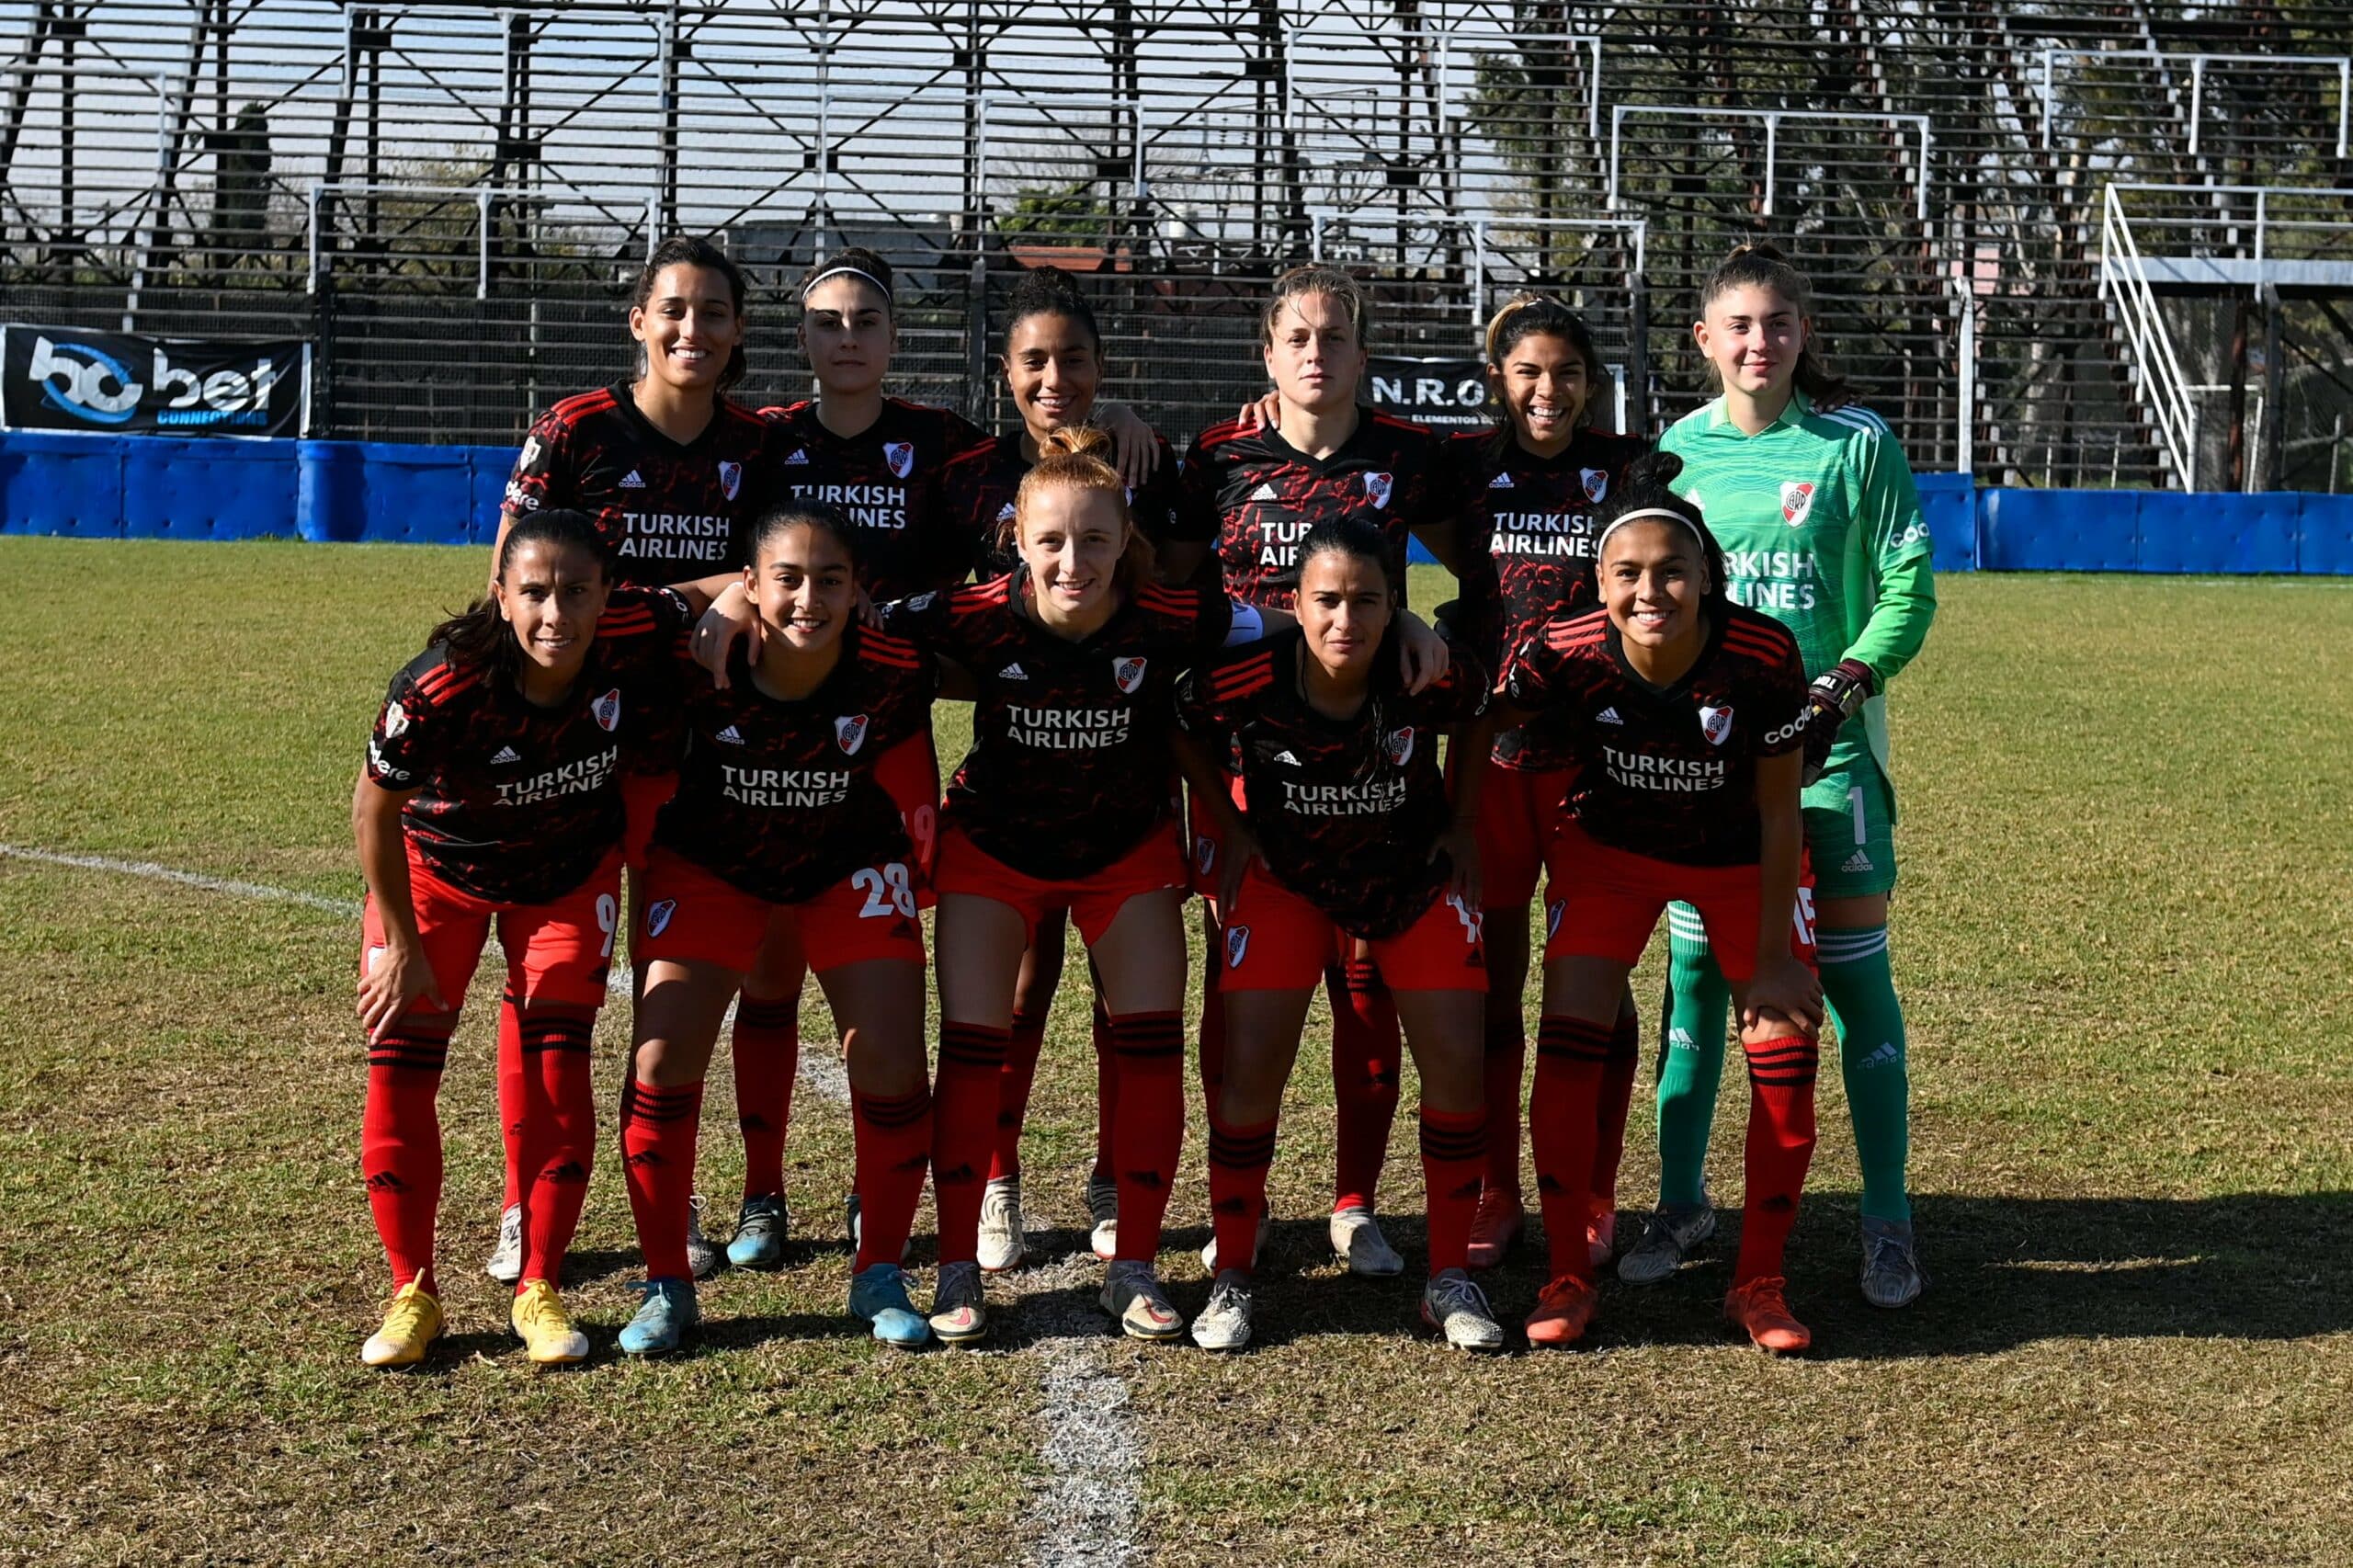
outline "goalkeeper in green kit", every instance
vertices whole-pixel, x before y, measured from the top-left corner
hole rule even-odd
[[[1884,422],[1857,404],[1820,413],[1815,400],[1844,393],[1808,349],[1810,290],[1804,278],[1770,245],[1738,248],[1703,286],[1695,337],[1723,393],[1672,427],[1659,444],[1684,460],[1674,489],[1699,505],[1725,554],[1732,598],[1781,620],[1795,633],[1813,690],[1802,816],[1813,876],[1821,983],[1836,1029],[1862,1177],[1862,1292],[1875,1306],[1906,1306],[1927,1284],[1915,1251],[1906,1185],[1908,1087],[1904,1017],[1892,983],[1887,934],[1888,898],[1896,881],[1884,690],[1921,647],[1936,610],[1930,542],[1909,466]],[[1670,905],[1670,990],[1657,1094],[1662,1183],[1659,1207],[1640,1242],[1620,1259],[1620,1278],[1642,1284],[1665,1278],[1715,1227],[1702,1172],[1725,1047],[1729,986],[1715,966],[1695,911]]]

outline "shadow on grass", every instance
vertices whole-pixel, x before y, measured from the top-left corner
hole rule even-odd
[[[2353,1330],[2353,1193],[2226,1195],[2204,1199],[2063,1199],[1931,1195],[1914,1199],[1929,1290],[1908,1310],[1874,1310],[1859,1294],[1856,1195],[1810,1193],[1787,1256],[1791,1306],[1816,1333],[1815,1358],[1859,1360],[1999,1352],[2051,1339],[2149,1337],[2285,1340]],[[1401,1335],[1415,1332],[1427,1242],[1420,1220],[1397,1214],[1382,1223],[1409,1267],[1393,1280],[1351,1278],[1332,1264],[1321,1217],[1276,1222],[1259,1267],[1254,1343],[1267,1346],[1322,1335]],[[1590,1347],[1735,1343],[1720,1312],[1739,1242],[1739,1213],[1724,1210],[1716,1237],[1672,1279],[1652,1288],[1627,1286],[1604,1270],[1601,1320]],[[1500,1319],[1516,1329],[1545,1280],[1542,1228],[1534,1223],[1503,1267],[1478,1276]],[[1190,1314],[1207,1299],[1198,1265],[1169,1257],[1192,1236],[1172,1231],[1163,1269],[1179,1310]],[[1621,1243],[1639,1235],[1638,1218],[1620,1218]]]

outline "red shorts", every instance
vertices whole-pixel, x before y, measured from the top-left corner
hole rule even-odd
[[[1505,767],[1490,758],[1486,765],[1477,823],[1483,905],[1487,908],[1525,910],[1533,898],[1548,848],[1564,815],[1565,797],[1575,774],[1574,768],[1535,770]]]
[[[621,784],[626,818],[621,857],[631,868],[642,870],[646,867],[651,839],[658,812],[675,794],[680,778],[675,771],[657,774],[623,774]]]
[[[1215,818],[1188,789],[1188,820],[1189,830],[1189,867],[1193,890],[1214,906],[1218,895],[1222,874],[1220,858],[1222,847]],[[1244,782],[1238,776],[1225,778],[1233,801],[1238,810],[1246,810]]]
[[[1223,992],[1306,990],[1322,983],[1327,965],[1347,960],[1360,940],[1341,928],[1324,911],[1265,873],[1256,861],[1247,871],[1225,926],[1218,988]],[[1382,978],[1395,991],[1486,991],[1488,983],[1484,961],[1483,919],[1478,912],[1466,910],[1447,892],[1434,899],[1428,910],[1402,934],[1365,941]]]
[[[1693,904],[1700,914],[1718,966],[1728,980],[1743,983],[1754,976],[1761,894],[1760,869],[1756,864],[1701,868],[1677,864],[1600,845],[1572,822],[1564,824],[1555,841],[1555,862],[1574,864],[1578,874],[1565,884],[1556,879],[1548,884],[1546,960],[1594,956],[1630,965],[1637,962],[1666,904],[1677,899]],[[1791,954],[1810,966],[1815,963],[1811,869],[1802,860],[1800,886],[1792,920]]]
[[[608,968],[619,918],[620,855],[612,852],[575,890],[546,903],[529,905],[501,904],[478,898],[433,877],[412,849],[409,854],[410,897],[428,964],[442,999],[453,1009],[460,1006],[494,925],[507,959],[510,989],[527,1004],[540,1000],[599,1006],[605,1000]],[[371,969],[388,942],[379,909],[371,894],[363,912],[362,973]]]
[[[943,833],[934,881],[939,893],[986,898],[1010,906],[1022,915],[1033,942],[1040,925],[1067,910],[1085,943],[1092,947],[1132,897],[1168,890],[1185,891],[1188,883],[1182,848],[1173,824],[1155,828],[1120,859],[1083,879],[1051,881],[1033,878],[1001,862],[978,847],[951,819]]]
[[[780,939],[789,922],[812,971],[823,972],[851,963],[889,959],[922,966],[926,959],[911,875],[904,862],[894,861],[859,869],[841,882],[797,904],[778,903],[746,892],[680,856],[656,848],[645,873],[644,903],[631,949],[641,963],[662,960],[708,962],[748,973],[775,924]]]
[[[876,761],[872,778],[899,808],[911,846],[911,867],[919,885],[918,903],[927,907],[933,901],[928,885],[937,860],[938,821],[941,795],[937,757],[931,733],[927,730],[895,745]]]

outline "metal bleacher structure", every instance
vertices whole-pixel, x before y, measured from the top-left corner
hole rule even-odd
[[[505,6],[277,0],[0,0],[0,317],[196,335],[306,335],[315,343],[313,434],[399,441],[506,442],[551,398],[622,374],[625,287],[655,233],[718,233],[756,282],[752,397],[773,401],[806,388],[789,333],[792,282],[818,252],[868,243],[903,269],[901,389],[998,420],[991,323],[1021,267],[1050,260],[1091,276],[1120,395],[1177,437],[1257,392],[1255,302],[1277,271],[1314,256],[1359,271],[1379,298],[1381,352],[1466,358],[1484,313],[1521,286],[1560,290],[1588,312],[1643,425],[1675,418],[1702,395],[1688,329],[1698,279],[1742,238],[1771,237],[1811,272],[1830,356],[1901,433],[1915,464],[2010,485],[2336,489],[2353,479],[2353,6],[1876,0],[1754,4],[1286,0],[645,0]]]

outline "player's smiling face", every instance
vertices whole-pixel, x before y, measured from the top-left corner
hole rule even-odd
[[[1113,607],[1114,582],[1131,525],[1122,517],[1118,497],[1108,491],[1066,484],[1037,486],[1026,496],[1019,519],[1019,552],[1028,571],[1040,619],[1052,626],[1074,622],[1087,628],[1107,619]]]
[[[1385,570],[1378,562],[1338,551],[1324,551],[1302,562],[1294,610],[1311,656],[1333,677],[1351,686],[1368,678],[1392,617],[1392,591]]]
[[[1304,412],[1318,415],[1336,413],[1354,403],[1368,357],[1346,301],[1326,293],[1307,293],[1287,301],[1263,349],[1266,369],[1282,401]]]
[[[682,263],[665,267],[655,278],[645,304],[632,308],[629,323],[632,336],[643,347],[648,375],[679,390],[705,391],[716,388],[742,336],[743,324],[727,277],[715,269]]]
[[[1504,404],[1522,445],[1540,455],[1551,456],[1565,449],[1573,437],[1591,394],[1589,369],[1584,357],[1566,337],[1533,332],[1505,352],[1501,365],[1489,367],[1489,380]]]
[[[756,563],[746,571],[745,586],[761,624],[763,639],[775,641],[796,653],[817,652],[837,641],[855,611],[856,587],[853,562],[840,540],[830,531],[803,524],[771,530],[760,543]]]
[[[1040,312],[1021,319],[1010,333],[1004,362],[1009,390],[1030,437],[1040,438],[1051,431],[1084,424],[1092,411],[1102,369],[1099,349],[1082,322],[1053,312]]]
[[[1698,634],[1699,603],[1706,591],[1705,565],[1688,531],[1661,519],[1648,519],[1622,525],[1609,532],[1598,568],[1599,595],[1623,642],[1655,650],[1669,649]]]
[[[1797,359],[1810,332],[1810,321],[1776,290],[1761,285],[1745,285],[1724,290],[1708,303],[1703,318],[1694,328],[1697,344],[1727,389],[1756,394],[1787,388],[1794,375]]]
[[[838,395],[854,395],[874,391],[886,376],[897,343],[889,299],[870,280],[845,273],[824,279],[803,298],[799,336],[813,374],[824,391]]]
[[[528,662],[548,675],[567,681],[584,664],[609,592],[602,566],[591,553],[576,547],[529,540],[511,550],[494,590],[501,615],[508,622]]]

